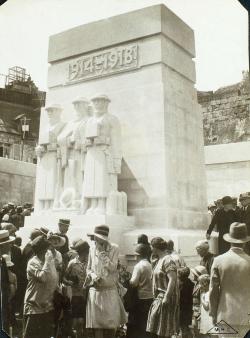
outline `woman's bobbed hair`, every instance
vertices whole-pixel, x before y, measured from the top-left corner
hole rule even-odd
[[[156,237],[151,240],[151,245],[152,247],[161,251],[164,251],[168,249],[168,244],[163,238],[159,237]]]

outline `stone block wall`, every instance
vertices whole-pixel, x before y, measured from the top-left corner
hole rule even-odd
[[[3,158],[0,158],[0,207],[10,201],[14,202],[16,204],[21,205],[28,202],[33,204],[34,200],[35,183],[36,169],[36,165],[30,163]]]
[[[248,83],[249,79],[245,77],[241,82],[234,85],[222,88],[214,92],[198,92],[198,100],[202,108],[203,120],[203,129],[205,145],[222,144],[246,141],[250,140],[250,116],[249,112],[250,94]]]

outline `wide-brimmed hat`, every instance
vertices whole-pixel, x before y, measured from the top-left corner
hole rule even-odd
[[[250,241],[250,236],[248,236],[246,224],[238,222],[231,223],[229,233],[223,235],[224,240],[230,243],[245,243]]]
[[[225,205],[229,204],[233,204],[233,199],[229,196],[224,196],[221,201],[222,201],[222,204]]]
[[[81,240],[83,239],[80,239],[74,243],[75,244],[71,246],[72,249],[78,252],[83,251],[84,251],[88,252],[90,247],[87,241]]]
[[[84,97],[79,97],[75,98],[72,102],[72,104],[78,103],[82,102],[83,103],[89,104],[89,100]]]
[[[38,230],[40,233],[40,234],[45,236],[46,237],[47,237],[50,231],[47,227],[43,226],[44,227],[41,227],[34,230]]]
[[[8,207],[10,207],[14,208],[15,206],[16,205],[12,202],[8,202]]]
[[[14,242],[15,238],[15,237],[9,235],[9,231],[7,230],[0,230],[0,245],[2,245]]]
[[[50,104],[46,106],[45,109],[46,111],[54,109],[52,110],[55,110],[62,111],[63,109],[61,105],[59,104]]]
[[[47,239],[44,235],[41,235],[37,237],[31,242],[31,245],[34,251],[41,250],[47,250],[49,248],[50,244],[48,240]]]
[[[194,275],[197,277],[202,276],[200,275],[206,274],[208,273],[206,268],[203,266],[199,265],[191,269],[191,271],[193,274]]]
[[[32,242],[36,237],[37,237],[41,235],[41,231],[39,229],[35,229],[33,230],[32,230],[29,237]]]
[[[14,264],[11,260],[11,259],[10,255],[5,254],[1,256],[4,258],[4,259],[6,263],[7,267],[15,266],[14,265]]]
[[[94,230],[94,233],[92,234],[88,234],[89,237],[93,237],[93,236],[101,239],[108,242],[109,240],[108,235],[109,237],[109,227],[105,225],[99,225],[101,226],[96,226]]]
[[[47,239],[51,242],[53,240],[57,240],[57,243],[53,243],[53,247],[55,248],[59,248],[64,246],[66,242],[66,238],[62,236],[55,234],[52,233],[48,235]]]
[[[250,192],[244,192],[246,193],[241,193],[239,197],[239,201],[245,200],[246,199],[250,199]]]
[[[70,224],[70,219],[59,219],[58,225],[59,224],[69,226]]]
[[[103,94],[98,94],[94,95],[91,99],[91,101],[100,100],[104,100],[110,102],[111,102],[111,101],[107,95]]]
[[[14,234],[17,230],[17,228],[13,225],[15,224],[9,223],[1,223],[1,226],[2,230],[8,230],[8,231],[10,235]]]

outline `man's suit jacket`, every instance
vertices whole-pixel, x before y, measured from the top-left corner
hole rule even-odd
[[[248,325],[250,310],[250,257],[240,248],[231,248],[228,252],[215,258],[212,267],[209,297],[210,303],[210,313],[216,320],[218,323],[221,319],[225,321],[230,325]]]

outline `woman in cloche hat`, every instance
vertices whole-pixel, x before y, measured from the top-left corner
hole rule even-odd
[[[105,337],[114,338],[117,328],[121,325],[127,323],[127,316],[117,288],[118,278],[117,268],[119,252],[117,245],[109,242],[109,227],[105,225],[95,227],[94,236],[95,245],[90,250],[88,264],[88,276],[86,281],[90,286],[87,304],[86,319],[86,327],[94,330],[94,338],[103,338],[105,333]]]

